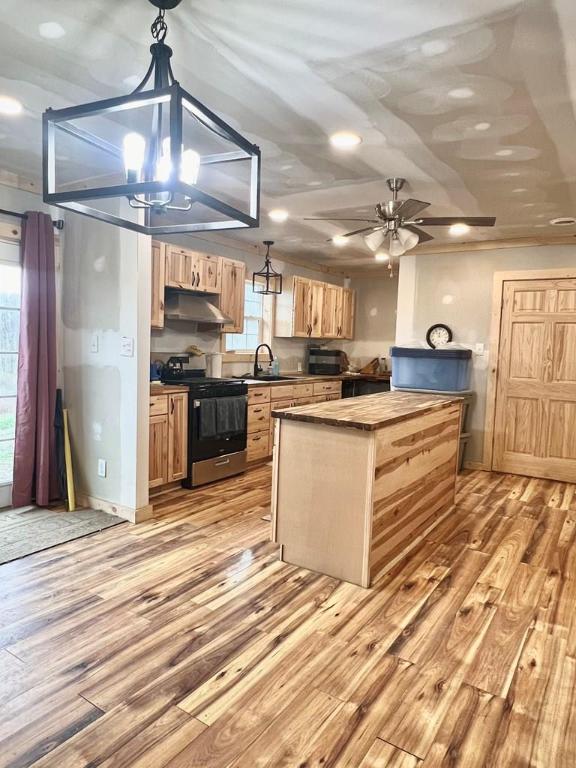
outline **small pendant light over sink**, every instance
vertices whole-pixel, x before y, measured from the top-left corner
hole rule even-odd
[[[159,11],[152,25],[151,63],[141,83],[128,95],[57,110],[48,109],[43,116],[43,153],[44,201],[77,212],[142,233],[156,235],[257,227],[259,223],[260,173],[260,150],[180,86],[171,69],[172,49],[164,42],[167,34],[165,11],[177,7],[182,0],[149,0]]]
[[[282,294],[282,275],[273,269],[269,256],[270,248],[275,243],[272,241],[262,241],[266,247],[265,262],[261,270],[253,273],[253,292],[259,294]]]

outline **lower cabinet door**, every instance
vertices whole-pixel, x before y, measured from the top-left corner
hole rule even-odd
[[[168,482],[179,480],[186,477],[187,469],[188,425],[188,393],[178,393],[169,395],[168,408]]]
[[[168,413],[163,415],[151,416],[149,420],[149,487],[152,488],[164,485],[168,482],[168,459],[167,455],[168,441]]]

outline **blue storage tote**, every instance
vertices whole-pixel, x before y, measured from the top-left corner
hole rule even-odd
[[[448,391],[460,391],[469,389],[470,375],[470,364],[472,353],[470,349],[456,349],[452,348],[432,349],[401,347],[393,346],[390,351],[392,360],[392,374],[391,383],[393,387]]]

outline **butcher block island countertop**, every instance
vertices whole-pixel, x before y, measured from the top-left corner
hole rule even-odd
[[[388,392],[341,400],[324,402],[284,410],[280,409],[272,411],[272,416],[291,420],[368,430],[377,430],[385,426],[414,418],[419,415],[451,407],[460,402],[460,398],[397,392]]]
[[[454,503],[462,404],[460,398],[397,392],[390,392],[273,411],[276,418],[272,504],[273,539],[281,545],[280,558],[286,562],[367,587],[391,568],[427,535],[450,511]]]

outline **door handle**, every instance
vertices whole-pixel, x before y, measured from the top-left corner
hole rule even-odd
[[[174,413],[175,403],[173,398],[171,401],[171,414],[173,414]]]
[[[195,272],[192,272],[192,280],[191,285],[194,286],[195,286]]]
[[[200,284],[200,274],[198,271],[196,274],[197,281],[196,279],[196,285],[199,286]]]

